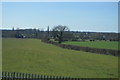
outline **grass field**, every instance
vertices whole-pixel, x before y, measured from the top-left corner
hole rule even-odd
[[[118,50],[118,42],[116,41],[117,42],[113,41],[99,41],[89,42],[91,41],[87,42],[89,41],[84,42],[80,42],[72,41],[65,41],[67,42],[63,42],[63,44],[67,44],[80,46],[89,47],[97,48],[108,49]]]
[[[114,56],[108,55],[103,55],[91,53],[79,51],[69,50],[58,47],[54,45],[43,43],[39,40],[35,39],[20,39],[4,38],[3,41],[3,47],[2,51],[3,53],[2,55],[3,61],[2,65],[3,71],[18,72],[33,73],[49,75],[66,76],[74,77],[87,78],[114,78],[118,77],[118,58]]]

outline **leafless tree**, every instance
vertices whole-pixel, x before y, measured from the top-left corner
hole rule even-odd
[[[55,26],[53,29],[53,33],[54,39],[57,39],[59,43],[62,43],[63,39],[63,36],[65,31],[69,31],[69,28],[67,26],[57,25],[59,26]]]

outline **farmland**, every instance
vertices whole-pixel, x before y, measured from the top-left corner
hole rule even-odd
[[[2,55],[3,61],[2,65],[3,71],[17,72],[34,73],[48,75],[67,76],[73,77],[88,78],[114,78],[118,77],[118,58],[114,56],[108,55],[103,55],[86,52],[72,50],[64,49],[54,45],[41,42],[41,40],[35,39],[23,39],[7,38],[3,38],[3,43],[2,47],[3,53]]]
[[[67,42],[63,42],[63,44],[75,45],[79,46],[90,47],[96,48],[109,49],[118,50],[118,42],[116,41],[96,41],[92,42],[88,41],[82,42],[77,41],[79,42],[71,41],[65,41]]]

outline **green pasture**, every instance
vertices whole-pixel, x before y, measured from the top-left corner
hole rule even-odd
[[[65,41],[67,42],[63,42],[63,44],[75,45],[79,46],[90,47],[96,48],[109,49],[118,50],[118,42],[116,41],[93,41],[95,42],[90,41],[86,41],[82,42],[78,41],[79,42],[75,41]]]
[[[103,55],[92,53],[79,51],[64,49],[54,45],[50,44],[44,43],[37,39],[21,39],[3,38],[2,41],[3,41],[2,44],[2,67],[3,71],[15,72],[30,73],[41,74],[45,75],[66,76],[84,78],[117,78],[118,76],[118,57],[113,56],[109,55]]]

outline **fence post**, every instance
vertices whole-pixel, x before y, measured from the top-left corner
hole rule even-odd
[[[65,80],[68,80],[68,77],[65,77]]]
[[[2,80],[4,77],[4,72],[2,72]]]
[[[50,80],[52,80],[52,76],[50,74]]]
[[[79,77],[78,80],[81,80]]]
[[[59,80],[61,80],[61,76],[59,76]]]
[[[56,80],[56,78],[57,77],[53,76],[53,80]]]
[[[27,73],[25,73],[25,79],[27,80]]]
[[[40,75],[38,73],[38,80],[40,79]]]
[[[16,79],[16,74],[17,73],[13,72],[13,79]]]
[[[22,75],[23,74],[19,73],[19,79],[22,79]]]
[[[35,78],[34,77],[34,75],[32,73],[31,79]]]
[[[16,73],[16,79],[18,79],[18,73]]]
[[[40,80],[42,80],[43,76],[41,74],[40,76]]]
[[[45,79],[42,80],[46,80],[46,75],[45,74],[43,78]]]
[[[62,80],[65,80],[65,77],[62,77]]]
[[[2,71],[2,75],[1,77],[3,80],[4,76],[4,73]]]
[[[70,80],[70,77],[68,77],[68,80]]]
[[[38,80],[36,78],[36,74],[34,74],[34,80]]]
[[[74,78],[71,79],[74,80]]]
[[[8,80],[10,80],[10,73],[8,71],[8,78],[7,76]]]
[[[13,78],[13,72],[10,72],[10,80],[14,79]]]
[[[22,78],[20,79],[24,79],[24,73],[22,73]]]
[[[49,76],[47,74],[47,80],[49,80]]]
[[[30,79],[30,74],[28,74],[28,80]]]
[[[7,72],[5,72],[5,78],[4,79],[6,80],[7,78]]]
[[[55,80],[58,80],[58,76],[57,77],[56,75]]]

